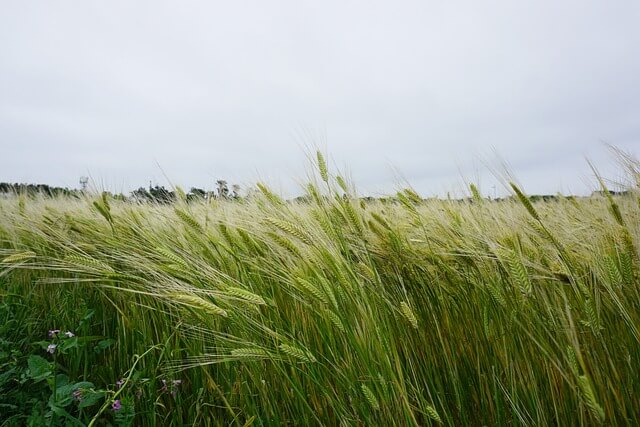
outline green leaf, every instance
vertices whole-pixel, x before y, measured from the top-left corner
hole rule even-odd
[[[86,389],[95,387],[91,382],[79,382],[71,384],[65,383],[62,385],[59,384],[56,393],[56,397],[55,401],[58,406],[63,407],[69,406],[73,401],[73,394],[76,390],[81,389]]]
[[[69,377],[65,374],[59,374],[57,375],[56,376],[56,384],[58,388],[70,384]]]
[[[9,384],[16,376],[17,378],[16,372],[17,372],[16,368],[11,368],[4,372],[0,373],[0,387],[2,387],[6,384]]]
[[[76,348],[79,346],[77,337],[73,337],[71,338],[62,340],[58,347],[58,349],[61,353],[65,354],[69,349]]]
[[[50,408],[53,413],[57,415],[66,419],[67,421],[66,426],[75,426],[84,427],[85,425],[81,421],[74,417],[61,407],[57,405],[53,405],[50,401]]]
[[[115,343],[115,339],[106,339],[98,342],[94,349],[95,353],[101,353]]]
[[[99,402],[103,399],[105,395],[105,391],[85,390],[82,395],[82,399],[77,407],[81,408],[85,408],[93,405]]]
[[[29,377],[35,381],[40,381],[48,377],[52,374],[52,370],[51,363],[42,357],[37,355],[30,355],[28,359]]]

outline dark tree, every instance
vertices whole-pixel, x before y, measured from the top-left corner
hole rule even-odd
[[[150,188],[149,192],[153,201],[157,203],[166,204],[172,203],[175,199],[175,193],[164,188],[164,186],[157,186]]]
[[[198,188],[194,188],[192,187],[187,195],[187,199],[188,201],[197,200],[201,200],[205,198],[207,194],[203,189]]]
[[[224,198],[228,198],[229,192],[229,190],[228,185],[226,180],[219,180],[217,181],[218,191],[218,197],[222,199]]]
[[[134,190],[131,194],[132,198],[136,199],[138,201],[149,201],[153,200],[151,194],[143,187],[141,187],[136,190]]]

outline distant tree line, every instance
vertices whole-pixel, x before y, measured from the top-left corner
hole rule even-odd
[[[82,189],[72,189],[60,187],[50,186],[46,184],[33,184],[0,182],[0,194],[21,194],[32,197],[38,196],[53,197],[67,196],[68,197],[79,197],[86,193],[86,182],[81,179]],[[174,202],[177,197],[176,192],[168,189],[163,186],[150,186],[147,188],[141,187],[131,192],[129,197],[122,194],[109,194],[116,199],[125,201],[150,202],[166,204]],[[206,191],[200,188],[193,187],[186,195],[187,201],[191,201],[209,199],[240,199],[240,185],[233,184],[230,189],[226,180],[218,180],[216,190],[212,191]]]
[[[0,182],[0,193],[9,194],[13,193],[24,194],[31,196],[42,195],[49,197],[66,196],[78,196],[82,193],[80,190],[51,186],[44,184],[7,183],[5,182]]]
[[[70,189],[66,187],[58,187],[41,184],[10,183],[0,182],[0,194],[23,194],[31,197],[35,196],[56,197],[64,196],[69,197],[79,197],[86,193],[86,182],[81,181],[84,189]],[[116,199],[126,201],[168,204],[174,202],[177,198],[176,192],[157,185],[151,186],[147,188],[141,187],[131,192],[129,197],[122,194],[109,194]],[[200,188],[192,187],[189,192],[185,194],[187,201],[218,199],[240,199],[240,185],[232,185],[230,189],[226,180],[218,180],[216,190],[206,191]],[[533,202],[553,202],[565,198],[575,198],[575,196],[545,195],[530,195],[529,199]],[[366,203],[378,200],[384,202],[399,202],[395,196],[379,198],[365,197],[358,198]],[[294,203],[307,203],[312,200],[308,194],[291,199]],[[447,200],[462,202],[474,202],[474,198],[451,199],[447,194]],[[608,191],[613,196],[626,196],[629,191]],[[591,197],[605,196],[605,191],[593,191]],[[491,199],[496,202],[510,200],[512,196]],[[420,199],[426,201],[430,199]]]
[[[192,187],[186,195],[187,201],[191,201],[209,199],[240,199],[240,186],[236,184],[232,185],[230,191],[227,181],[223,180],[217,180],[217,189],[214,191],[206,191],[200,188]],[[157,186],[147,188],[141,187],[135,190],[131,193],[131,197],[134,201],[163,203],[171,203],[175,201],[177,196],[176,192],[167,189],[163,186]]]

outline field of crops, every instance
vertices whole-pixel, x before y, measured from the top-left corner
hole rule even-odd
[[[608,190],[587,198],[562,197],[533,203],[513,184],[513,198],[496,201],[481,198],[473,185],[466,200],[423,200],[410,189],[384,200],[360,201],[350,183],[330,172],[320,155],[316,178],[308,182],[306,203],[287,202],[262,185],[253,197],[238,200],[178,201],[172,205],[133,204],[91,194],[82,199],[11,197],[0,201],[0,425],[255,425],[599,425],[636,425],[640,423],[640,208],[637,185],[623,195],[610,196]],[[627,162],[633,179],[635,165]]]

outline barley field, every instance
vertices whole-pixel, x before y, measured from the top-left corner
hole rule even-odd
[[[640,211],[638,163],[626,158],[619,164],[629,177],[628,192],[613,195],[603,186],[591,197],[556,197],[551,200],[531,200],[520,186],[506,182],[514,196],[500,200],[485,199],[472,184],[467,199],[423,199],[409,188],[385,199],[362,200],[353,185],[328,168],[319,153],[314,177],[308,179],[305,201],[286,201],[261,183],[253,196],[237,200],[180,200],[170,205],[125,202],[96,194],[74,199],[15,196],[0,200],[0,425],[272,426],[277,425],[375,426],[470,425],[640,425]]]

